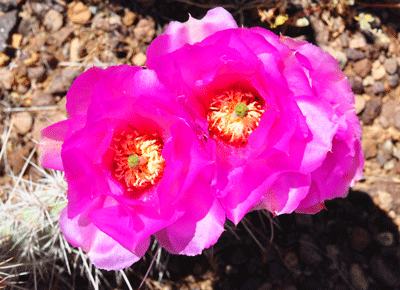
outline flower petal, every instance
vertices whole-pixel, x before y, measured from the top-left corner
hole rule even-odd
[[[80,214],[72,219],[68,219],[67,214],[67,208],[61,212],[61,214],[59,222],[61,231],[62,231],[68,242],[77,247],[81,247],[87,254],[95,266],[101,269],[110,270],[120,270],[128,267],[139,260],[145,253],[150,243],[150,239],[144,240],[135,250],[135,254],[125,248],[95,227],[93,223],[82,223]]]
[[[186,213],[174,223],[156,233],[155,236],[160,244],[169,252],[175,254],[183,254],[191,256],[201,254],[202,250],[216,243],[218,239],[224,230],[225,215],[224,210],[219,201],[215,198],[214,193],[209,186],[206,180],[198,178],[186,194],[185,200],[183,201],[186,206]]]

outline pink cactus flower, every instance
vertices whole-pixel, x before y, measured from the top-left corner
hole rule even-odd
[[[67,240],[73,245],[82,248],[97,267],[109,270],[118,270],[129,266],[140,259],[149,246],[151,234],[155,236],[159,243],[170,252],[176,254],[196,255],[216,242],[224,229],[225,213],[210,184],[214,182],[216,169],[213,145],[199,138],[185,120],[173,95],[159,81],[154,71],[130,66],[118,66],[105,69],[93,68],[85,72],[74,82],[67,95],[67,110],[70,118],[43,129],[40,145],[43,151],[41,161],[43,166],[64,171],[68,187],[68,206],[61,212],[60,227]]]
[[[192,123],[216,149],[217,175],[215,186],[218,197],[224,207],[228,219],[237,224],[248,211],[256,209],[266,209],[277,215],[291,212],[314,213],[324,208],[324,200],[345,196],[349,187],[361,178],[364,159],[360,143],[361,127],[353,106],[354,96],[347,79],[332,56],[312,44],[285,37],[279,37],[264,28],[239,28],[229,13],[222,8],[214,8],[201,20],[190,19],[185,23],[172,22],[163,34],[154,40],[147,52],[147,67],[156,71],[161,81],[173,91],[192,119]]]

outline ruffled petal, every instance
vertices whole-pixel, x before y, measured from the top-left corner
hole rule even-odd
[[[88,216],[91,222],[99,229],[111,237],[126,248],[135,253],[138,246],[156,232],[175,222],[180,217],[185,213],[177,209],[169,216],[162,215],[158,212],[158,208],[150,206],[133,206],[129,207],[119,204],[118,205],[97,209],[90,212]]]
[[[82,222],[80,214],[72,219],[68,219],[67,214],[67,209],[64,209],[61,213],[59,222],[60,228],[69,243],[77,247],[81,247],[88,255],[94,265],[100,269],[111,270],[120,270],[129,267],[136,262],[145,254],[150,242],[149,238],[143,241],[135,250],[135,254],[123,247],[113,239],[102,232],[91,223]]]
[[[192,186],[186,193],[184,203],[186,207],[186,213],[174,223],[156,233],[155,236],[160,244],[169,252],[175,254],[182,254],[191,256],[201,254],[202,250],[215,244],[224,230],[225,215],[223,207],[215,197],[213,192],[205,179],[198,178]]]
[[[163,35],[155,39],[149,47],[147,51],[147,56],[151,59],[174,51],[187,44],[193,44],[202,40],[218,31],[219,31],[231,28],[237,28],[237,24],[230,13],[221,7],[217,7],[208,11],[202,20],[198,20],[189,15],[189,19],[187,22],[183,23],[175,21],[170,22]]]

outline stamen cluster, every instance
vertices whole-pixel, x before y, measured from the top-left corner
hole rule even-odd
[[[136,130],[132,130],[129,132],[124,131],[113,139],[115,152],[114,163],[113,177],[124,185],[127,191],[131,193],[136,191],[141,191],[155,184],[162,176],[165,166],[165,161],[161,155],[163,146],[163,143],[160,138],[156,135],[139,134]],[[138,162],[133,162],[132,159],[137,159]]]
[[[246,143],[249,135],[256,129],[259,124],[259,122],[265,111],[261,102],[261,98],[251,91],[246,91],[239,88],[233,88],[227,90],[213,98],[208,110],[207,119],[209,123],[209,129],[211,134],[233,145],[242,145]]]

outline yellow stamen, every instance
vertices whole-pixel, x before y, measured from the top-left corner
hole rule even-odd
[[[249,135],[258,127],[260,119],[264,113],[261,97],[250,91],[244,92],[240,89],[235,88],[226,91],[221,94],[214,97],[210,104],[207,119],[209,123],[209,129],[211,134],[233,145],[242,145],[246,143]]]
[[[163,146],[163,143],[160,138],[156,135],[139,134],[137,131],[133,130],[128,133],[124,132],[114,139],[115,148],[114,163],[113,177],[120,182],[125,187],[128,192],[140,191],[148,188],[160,180],[163,174],[165,166],[165,161],[161,155]]]

